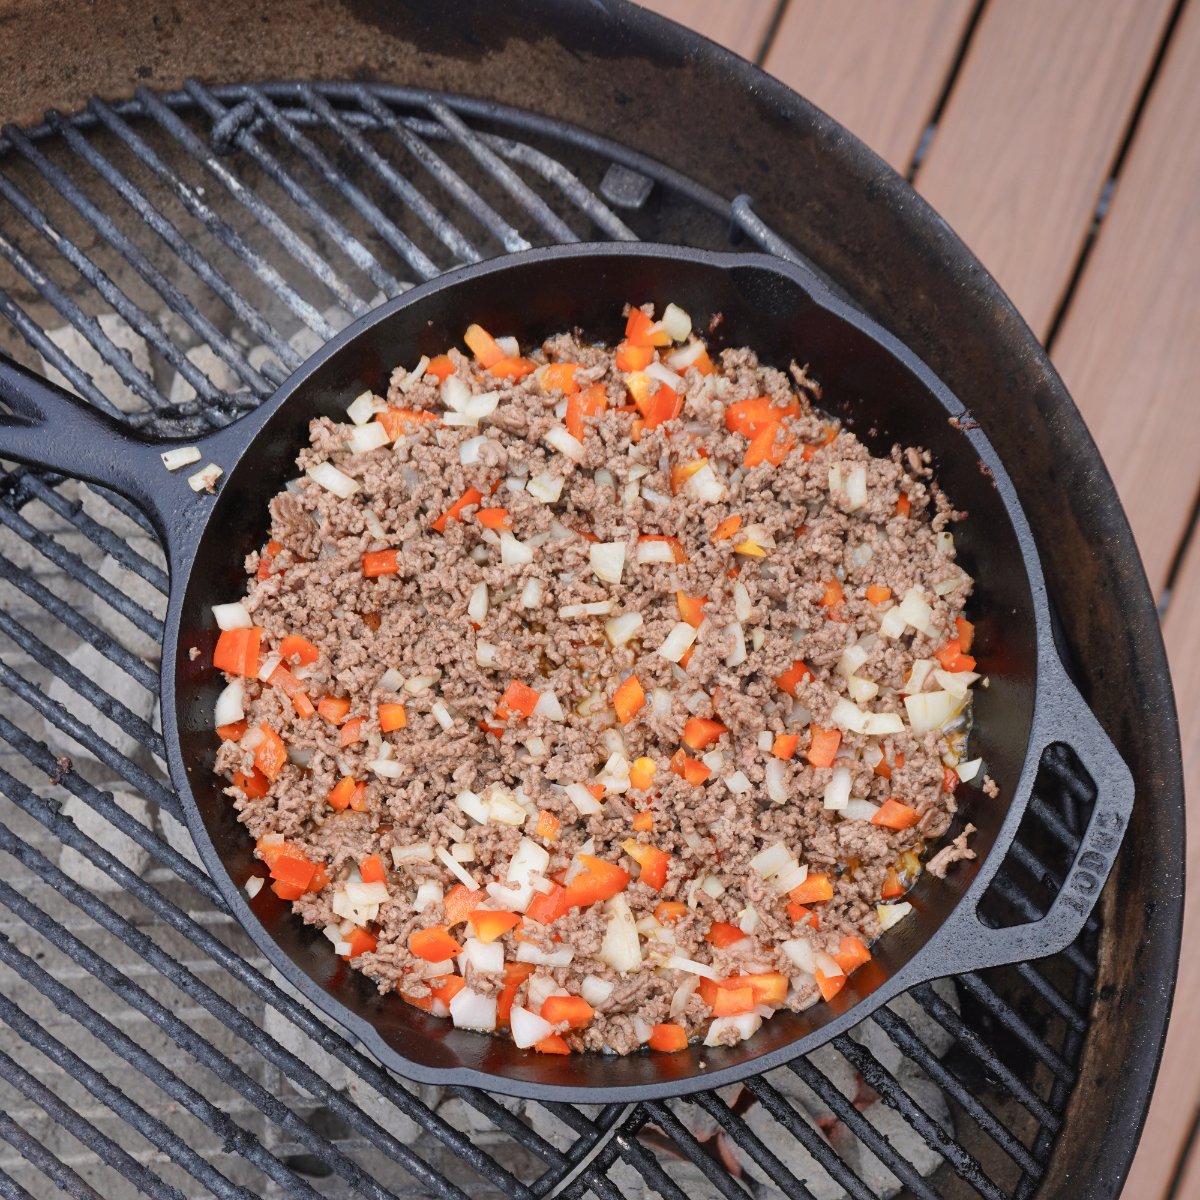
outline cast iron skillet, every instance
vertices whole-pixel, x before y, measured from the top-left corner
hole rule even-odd
[[[518,1096],[597,1103],[662,1097],[727,1084],[809,1052],[918,981],[1057,953],[1077,937],[1100,892],[1130,815],[1134,788],[1127,768],[1066,675],[1054,645],[1043,578],[1031,533],[1002,462],[956,398],[896,339],[833,295],[803,267],[761,255],[720,255],[671,246],[600,244],[538,249],[469,267],[424,283],[359,320],[317,353],[254,413],[196,443],[224,472],[215,496],[196,495],[159,461],[163,444],[138,440],[114,421],[17,366],[0,363],[0,396],[11,411],[0,415],[0,457],[24,461],[111,488],[144,508],[164,541],[171,575],[162,668],[162,721],[171,775],[184,803],[191,834],[229,906],[270,961],[316,1006],[345,1026],[385,1065],[416,1081],[475,1085]],[[940,482],[968,519],[955,530],[961,563],[977,580],[971,610],[977,625],[977,656],[991,686],[976,691],[972,755],[982,755],[1001,797],[989,800],[974,783],[960,789],[961,810],[950,836],[969,819],[978,859],[956,865],[944,882],[925,874],[909,897],[916,911],[884,937],[874,958],[831,1003],[770,1019],[753,1039],[731,1048],[624,1056],[542,1056],[422,1013],[395,996],[380,997],[371,981],[336,958],[321,930],[303,925],[266,887],[250,902],[242,887],[258,866],[248,837],[214,774],[213,703],[222,683],[210,666],[217,632],[209,608],[243,593],[243,556],[265,542],[270,497],[291,477],[311,419],[322,413],[342,420],[346,403],[366,387],[385,393],[392,368],[456,344],[471,320],[528,344],[576,325],[590,338],[611,342],[619,337],[621,306],[649,300],[682,304],[702,332],[720,314],[708,337],[713,347],[749,345],[774,366],[807,361],[825,389],[825,403],[878,453],[899,442],[931,449]],[[1041,754],[1052,743],[1068,744],[1094,783],[1097,799],[1081,847],[1047,916],[1028,925],[992,930],[978,919],[975,907],[1010,846],[1029,798]]]

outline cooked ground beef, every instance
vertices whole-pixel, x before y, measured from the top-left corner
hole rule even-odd
[[[271,503],[271,543],[247,559],[249,632],[228,633],[228,647],[259,637],[240,666],[245,723],[225,729],[216,766],[280,893],[380,987],[471,1027],[505,1024],[509,1007],[558,1018],[541,1049],[635,1050],[663,1023],[718,1044],[747,1036],[774,1007],[802,1008],[837,991],[917,875],[926,845],[948,830],[966,734],[954,695],[975,680],[963,610],[972,582],[953,561],[952,510],[919,450],[898,447],[878,458],[816,408],[819,386],[794,364],[790,375],[760,364],[751,349],[724,350],[715,364],[697,347],[649,349],[656,328],[637,312],[618,351],[559,334],[523,361],[510,346],[471,342],[493,371],[457,352],[393,376],[387,397],[357,402],[358,426],[315,420],[297,479]],[[970,852],[963,833],[929,862],[938,873]],[[942,713],[919,734],[911,691]],[[645,358],[675,362],[682,379],[640,372]],[[595,1011],[553,1005],[547,996],[583,994]],[[510,912],[493,930],[478,910]]]

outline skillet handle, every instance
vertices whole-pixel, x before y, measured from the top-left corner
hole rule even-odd
[[[992,928],[981,923],[976,906],[986,887],[972,890],[973,902],[961,903],[942,928],[944,954],[938,974],[962,973],[1053,955],[1067,948],[1080,935],[1098,900],[1124,836],[1134,803],[1134,783],[1130,770],[1072,682],[1067,677],[1055,653],[1045,656],[1053,660],[1043,697],[1044,707],[1030,748],[1036,752],[1030,763],[1036,767],[1046,748],[1060,742],[1073,750],[1096,789],[1093,810],[1060,888],[1047,913],[1039,920],[1010,928]],[[1021,804],[1021,812],[1012,814],[1018,822],[1026,806]]]
[[[207,456],[191,468],[172,473],[165,469],[160,453],[184,442],[151,442],[130,431],[112,417],[0,354],[0,457],[42,468],[108,488],[134,503],[151,519],[165,546],[169,561],[174,562],[189,530],[199,526],[212,498],[192,492],[186,477],[206,463]]]

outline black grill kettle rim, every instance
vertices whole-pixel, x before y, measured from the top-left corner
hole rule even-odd
[[[832,1038],[902,991],[928,979],[1057,953],[1077,937],[1109,871],[1133,804],[1133,779],[1066,674],[1057,653],[1037,550],[1011,482],[995,451],[963,407],[917,357],[868,318],[836,298],[804,267],[762,255],[711,254],[673,246],[587,244],[538,249],[454,271],[413,289],[362,318],[313,356],[253,414],[192,444],[225,471],[215,496],[197,495],[158,458],[167,443],[143,441],[69,395],[8,363],[0,373],[0,394],[13,411],[0,420],[0,454],[109,486],[145,508],[159,529],[172,570],[163,662],[163,725],[172,777],[183,799],[192,836],[229,905],[267,957],[310,1001],[351,1030],[385,1065],[421,1082],[467,1084],[532,1098],[597,1102],[657,1098],[720,1086],[787,1062]],[[712,339],[717,346],[748,344],[782,367],[798,347],[822,380],[832,409],[878,451],[899,441],[933,450],[941,483],[970,516],[960,529],[960,555],[977,582],[978,655],[992,685],[979,694],[974,745],[1001,786],[1003,800],[990,802],[977,787],[965,789],[959,820],[975,823],[976,863],[959,865],[944,882],[925,875],[910,897],[917,912],[886,936],[876,957],[833,1002],[800,1014],[780,1013],[750,1041],[728,1048],[694,1047],[680,1054],[558,1059],[519,1051],[505,1040],[454,1029],[393,996],[379,997],[367,979],[335,958],[319,930],[303,926],[267,888],[249,901],[243,886],[255,867],[250,841],[213,774],[212,704],[221,682],[210,666],[216,633],[210,606],[241,593],[243,556],[265,540],[266,502],[288,476],[313,415],[340,416],[349,398],[365,387],[384,392],[392,366],[453,343],[470,319],[533,342],[568,325],[612,340],[623,301],[676,300],[698,317],[723,316]],[[1015,835],[1045,747],[1068,744],[1096,786],[1094,811],[1061,891],[1042,920],[1002,930],[982,925],[975,909]]]

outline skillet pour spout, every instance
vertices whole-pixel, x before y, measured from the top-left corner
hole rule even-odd
[[[804,266],[758,254],[717,254],[672,246],[608,243],[542,248],[463,268],[414,288],[352,324],[310,359],[252,414],[191,444],[222,471],[212,494],[195,492],[160,460],[169,445],[136,438],[119,423],[8,361],[0,361],[0,455],[114,489],[147,512],[165,546],[171,570],[162,670],[162,721],[170,768],[198,849],[230,908],[271,963],[318,1008],[339,1022],[388,1067],[415,1081],[472,1085],[536,1099],[599,1103],[657,1098],[722,1086],[808,1053],[919,981],[1057,953],[1076,939],[1095,903],[1128,823],[1134,797],[1131,774],[1065,672],[1054,645],[1047,596],[1034,541],[1010,478],[983,430],[924,364],[886,331],[834,295]],[[907,897],[915,912],[878,942],[874,959],[830,1002],[798,1014],[780,1012],[750,1040],[728,1048],[693,1047],[675,1054],[564,1057],[535,1055],[497,1038],[456,1029],[376,987],[336,957],[320,931],[303,925],[267,888],[248,900],[243,886],[256,865],[251,841],[214,773],[213,704],[223,682],[211,665],[217,632],[210,608],[242,592],[244,557],[265,541],[269,500],[289,477],[314,417],[341,418],[349,400],[367,388],[385,394],[393,367],[456,344],[471,321],[515,335],[523,345],[575,326],[590,340],[613,342],[619,334],[614,313],[646,301],[681,304],[701,328],[711,320],[710,347],[751,346],[765,362],[785,369],[794,357],[822,381],[826,406],[878,454],[898,443],[930,449],[941,486],[969,516],[955,531],[959,559],[977,582],[976,656],[991,685],[976,694],[972,748],[1000,789],[997,800],[969,784],[960,789],[958,824],[973,823],[976,861],[960,863],[944,881],[925,874]],[[1065,744],[1093,783],[1091,819],[1058,894],[1042,919],[1010,928],[990,928],[979,919],[978,904],[1013,842],[1044,751]]]

